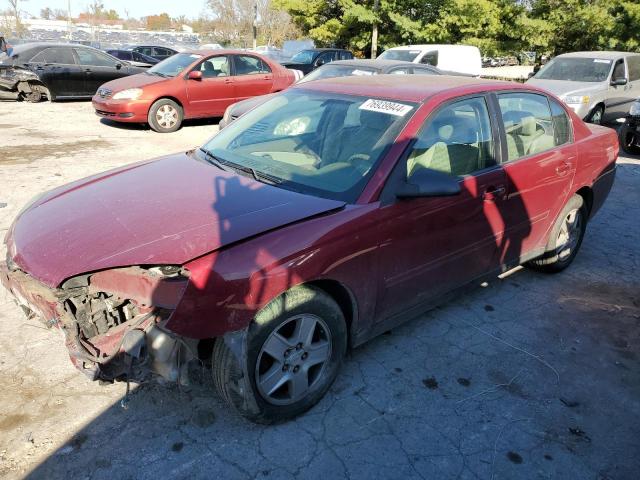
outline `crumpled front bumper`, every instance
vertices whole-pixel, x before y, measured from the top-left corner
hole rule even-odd
[[[83,336],[79,323],[65,306],[65,302],[70,297],[70,293],[60,288],[54,289],[44,285],[26,273],[16,268],[10,268],[6,262],[0,262],[0,282],[12,295],[29,318],[39,318],[47,328],[57,328],[62,332],[67,350],[73,365],[91,379],[111,381],[119,378],[142,379],[152,372],[172,381],[180,380],[182,367],[193,355],[182,347],[185,341],[163,328],[170,314],[167,309],[148,307],[129,320],[100,334],[87,338]]]

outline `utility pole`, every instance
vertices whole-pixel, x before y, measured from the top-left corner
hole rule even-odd
[[[68,19],[67,17],[68,23],[68,39],[70,43],[72,39],[72,30],[71,9],[71,0],[67,0],[67,11]]]
[[[376,17],[372,29],[372,35],[371,58],[375,59],[377,55],[378,30],[378,22]],[[374,12],[377,18],[379,7],[379,0],[374,0],[374,4],[373,8]]]
[[[254,3],[253,10],[254,8],[253,23],[253,49],[255,50],[257,47],[257,29],[258,11],[257,0],[255,0]]]

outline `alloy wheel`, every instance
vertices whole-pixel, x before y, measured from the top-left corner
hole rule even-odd
[[[325,322],[315,315],[303,314],[288,319],[272,332],[265,341],[257,358],[255,372],[256,385],[260,394],[267,402],[277,405],[289,405],[302,399],[313,391],[325,374],[331,355],[331,333]]]
[[[165,104],[158,108],[156,112],[156,120],[159,125],[165,129],[169,129],[176,125],[178,121],[178,112],[172,105]]]
[[[567,214],[559,231],[556,243],[557,247],[558,257],[561,261],[564,260],[574,252],[580,240],[582,228],[582,211],[579,209],[574,209]]]

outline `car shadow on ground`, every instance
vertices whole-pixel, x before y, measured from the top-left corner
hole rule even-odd
[[[128,477],[143,478],[354,478],[538,478],[542,476],[561,478],[632,478],[640,467],[640,424],[640,341],[638,330],[640,283],[635,275],[640,259],[636,242],[640,235],[639,223],[624,218],[622,212],[637,208],[637,198],[625,192],[637,192],[640,166],[623,163],[609,200],[590,226],[582,250],[573,265],[560,275],[548,276],[523,269],[455,299],[355,349],[329,393],[308,413],[288,423],[268,427],[251,424],[235,415],[212,391],[210,368],[204,365],[190,371],[194,385],[188,389],[149,382],[134,391],[125,409],[115,403],[78,432],[29,474],[28,478],[75,478],[90,475],[92,479]]]
[[[115,128],[125,130],[151,130],[148,124],[119,122],[104,118],[100,118],[100,122],[104,125]],[[218,125],[222,117],[211,117],[213,118],[192,119],[184,120],[181,128],[188,128],[194,126]]]

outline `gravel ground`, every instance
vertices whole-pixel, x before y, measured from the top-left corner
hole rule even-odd
[[[640,468],[640,246],[640,160],[621,157],[618,178],[608,202],[590,226],[583,247],[573,266],[561,275],[547,276],[523,270],[462,296],[368,343],[352,354],[333,388],[319,405],[295,421],[272,427],[255,426],[233,415],[210,390],[207,371],[194,371],[204,382],[182,390],[172,385],[144,384],[135,389],[126,408],[120,407],[124,384],[102,385],[90,382],[72,367],[59,336],[26,319],[3,289],[0,296],[0,477],[9,478],[279,478],[434,478],[519,479],[538,478],[635,479]],[[215,122],[192,124],[173,134],[160,135],[139,127],[115,127],[98,121],[88,103],[22,104],[0,103],[0,234],[4,234],[19,209],[37,192],[122,164],[196,146],[216,131]]]

